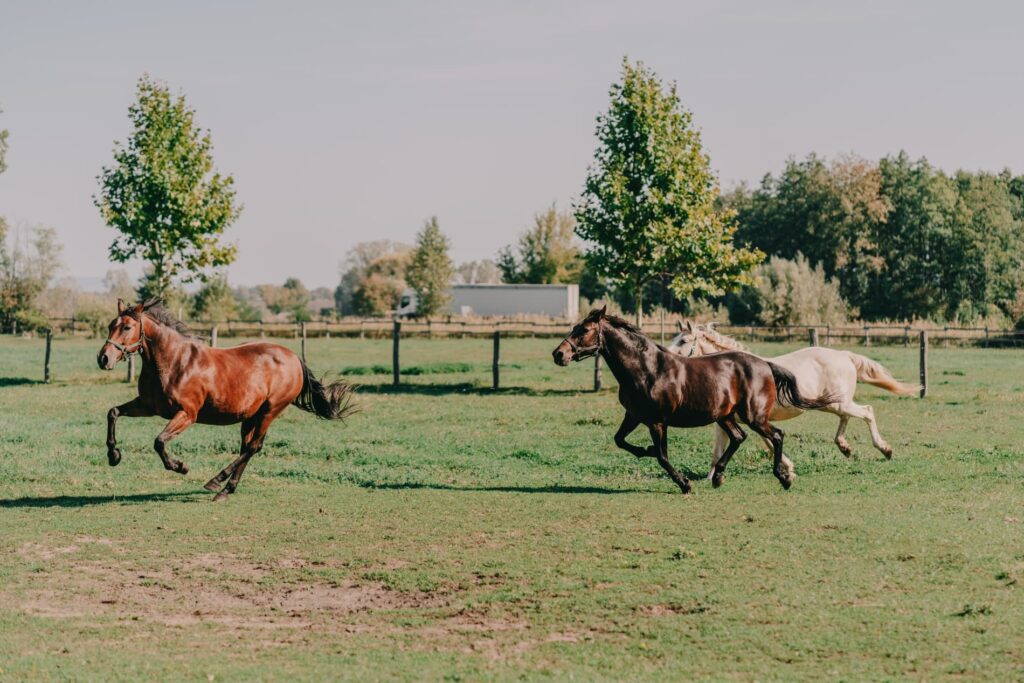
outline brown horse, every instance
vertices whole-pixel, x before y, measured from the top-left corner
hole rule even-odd
[[[167,455],[166,444],[194,423],[218,425],[241,423],[241,455],[205,484],[206,490],[220,490],[214,500],[221,501],[234,492],[251,457],[261,450],[269,425],[290,403],[323,419],[342,419],[353,411],[351,400],[352,386],[340,381],[325,385],[314,377],[307,366],[291,351],[279,345],[257,342],[226,349],[211,348],[190,335],[187,328],[154,300],[128,307],[119,299],[117,317],[109,324],[109,335],[96,357],[100,369],[112,370],[117,362],[136,352],[142,359],[137,398],[109,410],[107,435],[108,463],[116,467],[122,455],[116,444],[115,426],[118,416],[137,417],[159,416],[170,420],[153,444],[166,469],[186,475],[188,465]]]
[[[691,490],[690,483],[673,468],[667,457],[667,427],[697,427],[715,423],[727,434],[730,443],[715,466],[712,481],[716,488],[724,481],[724,467],[746,437],[739,425],[740,420],[773,445],[773,473],[785,489],[790,489],[795,474],[783,459],[783,432],[767,420],[779,398],[802,409],[816,409],[831,402],[831,396],[809,401],[800,395],[794,376],[784,369],[747,353],[729,352],[694,358],[684,358],[661,347],[623,319],[608,314],[602,309],[591,311],[553,351],[554,362],[562,366],[600,353],[618,381],[620,402],[627,412],[615,437],[616,446],[638,457],[654,457],[685,494]],[[653,445],[645,449],[629,444],[625,438],[641,424],[648,425]]]

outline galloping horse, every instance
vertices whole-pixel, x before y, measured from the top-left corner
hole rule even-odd
[[[899,382],[882,365],[871,359],[855,353],[823,347],[809,347],[767,360],[790,371],[797,379],[803,390],[832,395],[835,401],[818,408],[839,416],[840,422],[834,441],[844,456],[850,456],[852,450],[844,435],[850,418],[863,419],[868,425],[874,446],[889,460],[893,455],[892,447],[880,435],[872,406],[854,403],[857,381],[863,381],[899,395],[917,394],[921,387]],[[711,324],[697,326],[688,320],[685,325],[678,323],[680,332],[671,342],[669,349],[685,357],[692,358],[724,351],[747,350],[744,346],[735,340],[714,330]],[[770,416],[773,421],[788,420],[804,413],[801,407],[778,404]],[[729,437],[718,429],[711,473],[718,459],[723,455]]]
[[[100,369],[112,370],[117,362],[137,352],[142,359],[137,398],[109,410],[107,441],[109,465],[116,466],[122,458],[114,435],[118,416],[137,417],[159,416],[170,420],[153,444],[166,469],[187,475],[188,465],[167,455],[166,444],[193,424],[227,425],[242,422],[240,456],[204,485],[207,490],[219,492],[214,500],[221,501],[234,492],[251,457],[261,450],[269,425],[290,403],[323,419],[342,419],[352,412],[352,386],[343,382],[321,383],[292,351],[275,344],[254,342],[227,349],[210,348],[190,335],[187,328],[154,300],[128,307],[119,299],[117,317],[109,324],[109,333],[96,358]]]
[[[554,362],[562,366],[600,353],[619,383],[619,401],[627,412],[615,437],[616,446],[638,457],[654,457],[685,494],[691,490],[690,483],[673,468],[667,457],[667,427],[697,427],[715,423],[727,434],[729,445],[717,461],[712,482],[716,488],[724,481],[724,467],[746,437],[739,425],[740,420],[772,445],[774,456],[773,473],[786,490],[790,487],[795,475],[783,455],[783,432],[768,421],[778,399],[805,409],[815,409],[832,401],[830,396],[811,401],[802,397],[794,377],[789,371],[747,353],[735,352],[696,358],[684,358],[661,347],[623,319],[607,314],[605,308],[591,311],[553,351]],[[625,438],[641,424],[648,425],[653,445],[645,449],[628,443]]]

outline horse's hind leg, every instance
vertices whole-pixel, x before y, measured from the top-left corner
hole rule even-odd
[[[725,468],[732,456],[743,442],[747,436],[737,423],[733,416],[729,416],[718,421],[718,425],[725,434],[729,441],[729,443],[722,455],[717,461],[713,470],[711,478],[713,487],[718,488],[724,481],[724,474]]]
[[[878,450],[888,459],[892,458],[893,451],[891,447],[880,434],[872,407],[869,405],[862,405],[849,401],[840,405],[838,410],[841,420],[851,418],[863,419],[868,425],[874,447]],[[845,422],[841,426],[845,429]],[[839,438],[837,434],[837,443]]]
[[[779,481],[783,488],[787,490],[791,487],[795,474],[792,470],[792,463],[787,467],[786,462],[788,462],[783,453],[784,431],[765,421],[761,423],[751,423],[750,427],[760,435],[771,442],[773,453],[773,473]]]
[[[837,413],[840,420],[838,428],[835,437],[835,442],[842,454],[846,457],[850,457],[852,453],[852,449],[845,436],[845,432],[849,421],[849,417],[846,413]]]
[[[661,423],[649,425],[649,428],[658,462],[670,477],[680,488],[685,493],[690,493],[691,486],[687,479],[679,474],[667,459],[667,448],[668,444],[667,431],[667,425]]]
[[[715,430],[716,435],[713,456],[707,477],[708,481],[712,479],[717,465],[729,442],[729,438],[726,432],[720,426],[716,425]]]
[[[207,489],[216,482],[222,482],[225,478],[230,477],[222,490],[214,497],[214,501],[222,501],[235,492],[240,479],[251,458],[261,450],[267,430],[280,411],[271,414],[260,413],[243,422],[242,429],[242,444],[240,456],[206,485]]]
[[[187,474],[189,470],[188,466],[182,462],[169,457],[166,451],[166,443],[179,435],[195,422],[195,416],[179,410],[156,439],[154,443],[154,448],[161,459],[166,469],[183,474]]]

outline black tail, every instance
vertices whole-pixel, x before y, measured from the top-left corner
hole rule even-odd
[[[355,386],[340,380],[325,385],[322,380],[318,380],[311,372],[304,361],[302,365],[303,375],[303,385],[300,393],[292,404],[303,410],[314,414],[319,418],[332,420],[345,418],[358,410],[351,401]]]
[[[801,395],[794,375],[789,371],[773,363],[768,362],[773,374],[778,399],[781,404],[795,407],[805,410],[817,410],[836,402],[837,397],[830,395],[822,396],[816,399],[806,399]]]

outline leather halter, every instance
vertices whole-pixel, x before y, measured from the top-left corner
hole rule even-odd
[[[127,357],[141,352],[143,343],[147,340],[144,329],[144,324],[141,317],[129,316],[138,321],[140,329],[139,336],[136,342],[126,345],[116,341],[108,337],[105,343],[109,344],[118,350],[127,358]]]
[[[602,324],[598,320],[598,341],[594,346],[585,348],[579,348],[571,339],[569,335],[562,341],[568,344],[573,353],[572,360],[579,361],[596,355],[600,352],[604,345]]]

